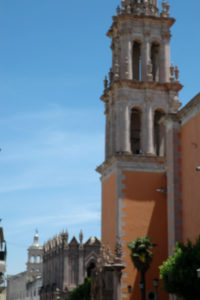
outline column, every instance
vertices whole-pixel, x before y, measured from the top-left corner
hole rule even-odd
[[[148,70],[147,67],[150,60],[150,45],[148,39],[150,35],[149,32],[144,33],[144,35],[145,38],[142,44],[141,55],[142,72],[142,81],[147,81],[147,74]]]
[[[113,105],[111,105],[110,114],[110,129],[109,146],[109,156],[112,156],[114,154],[115,150],[115,116],[114,118],[115,113],[114,110]]]
[[[119,102],[117,103],[116,116],[116,150],[117,152],[130,153],[130,120],[128,104],[125,102]]]
[[[127,79],[128,79],[132,80],[133,76],[132,67],[132,50],[133,52],[132,45],[133,47],[132,41],[129,40],[128,42],[128,46],[127,61],[128,62],[127,69]]]
[[[110,144],[109,146],[110,138],[110,125],[109,116],[108,105],[106,102],[105,107],[105,112],[106,122],[105,135],[106,139],[105,144],[105,152],[106,160],[110,155],[110,146],[109,148]]]
[[[127,104],[128,103],[125,103],[123,109],[123,127],[124,129],[122,133],[123,141],[123,152],[128,153],[132,152],[131,151],[130,146],[130,117],[129,108]]]
[[[170,38],[170,34],[166,33],[164,34],[162,34],[162,43],[160,46],[160,67],[159,71],[160,77],[160,82],[169,82],[170,72],[170,47],[169,42]]]
[[[145,139],[143,142],[144,150],[144,154],[153,155],[155,154],[154,148],[153,137],[154,136],[153,132],[154,128],[153,113],[151,101],[149,98],[145,100],[146,102],[146,118],[142,125],[142,134],[144,134]]]
[[[115,127],[115,144],[116,142],[115,151],[118,152],[122,152],[121,139],[122,138],[121,135],[121,127],[122,129],[121,122],[121,103],[119,102],[118,101],[115,105],[116,116]]]
[[[131,59],[132,47],[131,43],[129,40],[129,36],[127,33],[129,32],[122,32],[123,36],[121,38],[121,56],[119,64],[120,64],[120,77],[122,80],[131,79],[131,67],[132,57]]]
[[[124,265],[121,263],[116,263],[118,264],[114,264],[113,269],[113,299],[116,300],[122,300],[122,286],[121,282],[122,270],[124,269]]]

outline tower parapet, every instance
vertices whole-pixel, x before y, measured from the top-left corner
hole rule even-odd
[[[147,16],[158,16],[159,12],[157,4],[157,0],[122,0],[121,3],[121,10],[119,6],[117,10],[119,13],[126,14],[124,13],[131,14],[138,16],[144,15]]]

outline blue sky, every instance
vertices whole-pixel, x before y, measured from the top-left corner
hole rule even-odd
[[[104,159],[104,108],[99,99],[103,89],[103,80],[110,67],[111,57],[110,42],[105,34],[112,22],[111,18],[120,0],[88,0],[84,1],[56,0],[0,0],[0,136],[0,190],[1,216],[8,245],[8,274],[14,274],[24,270],[27,257],[27,247],[31,244],[35,228],[39,229],[41,243],[67,227],[71,238],[82,229],[86,239],[90,236],[100,236],[101,190],[99,176],[94,170]],[[180,100],[185,103],[199,92],[199,77],[200,20],[199,16],[200,2],[195,0],[191,3],[187,1],[171,1],[171,13],[177,20],[172,30],[173,36],[171,46],[172,61],[179,66],[181,81],[185,87],[180,94]]]

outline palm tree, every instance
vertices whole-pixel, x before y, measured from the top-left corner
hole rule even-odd
[[[152,243],[150,238],[147,236],[143,238],[138,238],[134,241],[130,242],[127,247],[131,250],[131,258],[132,260],[134,265],[140,273],[141,277],[141,283],[140,281],[141,287],[141,292],[142,300],[145,300],[146,289],[145,288],[145,274],[149,268],[153,257],[152,251],[151,251],[153,247],[157,246],[156,245]]]

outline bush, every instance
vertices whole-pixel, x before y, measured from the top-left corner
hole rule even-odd
[[[175,251],[173,256],[169,257],[160,267],[160,277],[163,281],[163,287],[166,292],[173,294],[186,300],[200,300],[200,280],[197,276],[197,270],[200,266],[200,236],[194,244],[188,240],[185,246],[183,243],[177,243],[175,247]]]
[[[91,279],[89,278],[85,278],[85,279],[84,283],[75,288],[70,295],[67,300],[91,300],[90,294],[91,286]]]

